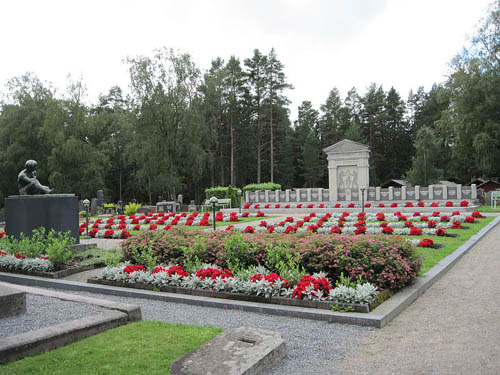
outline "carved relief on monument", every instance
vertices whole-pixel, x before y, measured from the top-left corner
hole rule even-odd
[[[358,189],[358,181],[357,166],[339,166],[338,169],[338,174],[337,178],[338,184],[338,190],[351,189]]]

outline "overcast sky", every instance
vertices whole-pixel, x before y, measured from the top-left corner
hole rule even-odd
[[[324,103],[331,89],[337,86],[343,98],[352,86],[362,95],[372,82],[383,85],[386,91],[393,85],[405,100],[410,89],[416,90],[421,85],[428,91],[433,83],[444,81],[450,59],[467,44],[467,36],[472,34],[480,18],[484,17],[489,0],[192,0],[144,0],[140,1],[90,0],[0,0],[1,21],[0,92],[5,92],[4,85],[10,78],[33,72],[43,81],[51,82],[60,93],[66,90],[68,73],[75,79],[82,79],[87,88],[89,102],[95,102],[100,93],[106,93],[115,84],[127,90],[129,81],[126,65],[122,62],[127,56],[152,55],[154,49],[166,47],[189,53],[202,71],[209,68],[211,60],[218,56],[227,60],[232,54],[244,61],[257,48],[266,55],[273,46],[280,61],[284,64],[287,80],[296,88],[286,94],[293,101],[290,107],[292,118],[296,118],[296,108],[304,100],[310,100],[316,108]]]

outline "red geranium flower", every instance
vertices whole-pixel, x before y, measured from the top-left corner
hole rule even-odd
[[[445,236],[445,228],[438,228],[435,232],[436,235],[441,236]]]
[[[234,225],[230,225],[226,227],[225,230],[228,231],[233,229],[234,227]]]
[[[127,265],[124,269],[123,271],[128,274],[130,275],[132,273],[138,271],[146,271],[145,267],[144,267],[141,265]]]
[[[347,207],[350,208],[354,208],[355,206],[355,204],[353,203],[349,203]]]
[[[423,232],[422,229],[416,227],[412,227],[411,229],[410,227],[410,231],[409,235],[422,235]]]
[[[398,203],[397,202],[393,202],[392,204],[391,202],[391,207],[394,208],[398,206]]]
[[[433,240],[428,238],[424,238],[424,239],[420,241],[419,246],[420,247],[433,247],[434,242],[433,241]]]
[[[254,233],[254,227],[252,226],[247,226],[244,230],[245,233]]]
[[[245,203],[243,207],[245,209],[249,209],[251,205],[250,203]]]
[[[460,202],[460,206],[463,207],[467,207],[469,206],[469,202],[466,200],[464,200]]]
[[[453,202],[451,201],[447,201],[445,205],[447,206],[445,207],[452,207],[453,206]]]
[[[335,234],[340,234],[342,233],[342,229],[338,226],[335,226],[331,228],[330,233]]]
[[[419,207],[424,207],[425,205],[425,203],[423,202],[418,202],[417,205]]]
[[[392,235],[394,231],[393,227],[387,226],[383,228],[382,231],[383,234]]]

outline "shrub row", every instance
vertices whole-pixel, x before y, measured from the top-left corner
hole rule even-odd
[[[205,232],[194,235],[192,231],[188,231],[182,228],[175,228],[167,232],[161,231],[144,232],[121,243],[125,259],[137,264],[142,253],[150,253],[157,258],[157,263],[182,265],[195,259],[200,262],[216,264],[224,268],[236,265],[241,268],[264,265],[274,273],[282,264],[289,264],[292,257],[307,273],[324,272],[334,282],[340,279],[341,274],[356,279],[360,277],[365,281],[374,284],[381,290],[399,290],[416,279],[422,260],[416,256],[415,250],[409,242],[398,237],[380,236],[336,236],[305,233],[282,236],[270,234],[251,234],[234,233],[223,231]]]

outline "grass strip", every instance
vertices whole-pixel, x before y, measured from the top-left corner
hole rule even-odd
[[[46,353],[9,363],[0,367],[0,374],[19,375],[39,374],[50,375],[79,375],[83,374],[94,375],[144,375],[169,374],[172,363],[222,332],[222,328],[192,326],[181,324],[175,324],[156,321],[140,321],[121,326]]]
[[[435,243],[444,245],[444,247],[439,249],[429,248],[417,247],[417,254],[425,259],[424,260],[419,276],[423,276],[430,269],[445,257],[452,253],[471,238],[472,236],[476,234],[484,227],[494,220],[494,215],[480,219],[477,223],[470,224],[466,223],[462,224],[470,229],[447,229],[446,233],[459,235],[456,237],[443,237],[429,236],[429,238],[433,239]],[[416,239],[416,237],[408,236],[407,239]],[[425,235],[420,237],[425,238]]]

